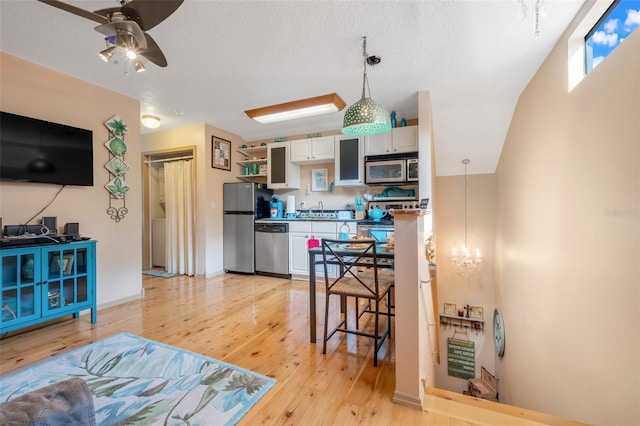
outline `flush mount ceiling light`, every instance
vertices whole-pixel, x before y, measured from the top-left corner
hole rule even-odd
[[[380,63],[381,59],[379,56],[368,56],[366,49],[366,37],[363,37],[363,41],[362,45],[364,68],[363,75],[362,96],[360,100],[348,108],[344,116],[342,133],[347,135],[362,136],[383,134],[391,130],[390,115],[386,109],[371,98],[367,75],[367,64],[372,66]],[[369,93],[369,97],[366,96],[365,87]]]
[[[156,116],[152,115],[143,115],[142,118],[142,122],[145,127],[153,129],[159,127],[160,123],[160,118]]]
[[[265,124],[282,121],[318,115],[340,111],[346,106],[345,102],[335,92],[327,95],[304,99],[289,102],[245,111],[247,116],[261,123]]]

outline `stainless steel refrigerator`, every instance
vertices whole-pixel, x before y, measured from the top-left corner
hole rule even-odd
[[[258,184],[247,182],[238,182],[236,183],[224,183],[223,188],[223,264],[224,270],[228,272],[255,273],[255,252],[254,219],[269,218],[269,205],[273,192]]]

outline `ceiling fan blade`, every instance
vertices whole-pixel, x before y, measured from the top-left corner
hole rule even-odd
[[[119,7],[113,7],[115,8],[110,8],[97,10],[92,13],[102,16],[106,19],[108,20],[110,15],[114,14],[115,13],[120,12],[121,8]]]
[[[167,67],[167,61],[164,55],[157,44],[149,34],[145,33],[144,34],[146,38],[147,48],[138,50],[138,54],[141,55],[158,66],[161,67]]]
[[[174,12],[182,4],[184,0],[133,0],[122,6],[121,11],[127,18],[136,22],[143,31],[148,31],[164,20]]]
[[[60,1],[56,0],[38,0],[41,2],[60,9],[71,13],[84,18],[94,21],[101,24],[108,23],[107,19],[103,16],[94,13]]]
[[[146,35],[135,22],[129,21],[124,21],[120,22],[114,22],[105,24],[95,27],[95,30],[105,35],[110,42],[114,44],[126,47],[137,47],[137,49],[144,49],[148,48]],[[137,46],[127,46],[129,39],[129,34],[135,41]]]

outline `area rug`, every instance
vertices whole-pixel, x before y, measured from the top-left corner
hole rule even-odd
[[[238,422],[249,410],[275,383],[274,379],[198,354],[126,333],[120,333],[0,379],[0,401],[4,401],[55,382],[79,376],[88,383],[94,398],[97,423],[101,425],[127,424],[144,425],[232,425]]]
[[[153,268],[151,269],[142,271],[143,274],[153,276],[165,278],[170,278],[176,276],[180,274],[174,273],[168,273],[165,269],[161,268]]]

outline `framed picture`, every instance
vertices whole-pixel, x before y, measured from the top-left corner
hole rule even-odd
[[[483,319],[483,307],[471,306],[469,310],[469,317],[472,318],[479,319]]]
[[[311,191],[328,191],[328,169],[313,169],[311,172]]]
[[[212,168],[217,168],[229,171],[231,170],[231,142],[227,140],[222,139],[212,135]]]
[[[457,313],[456,304],[446,303],[444,305],[444,313],[448,315],[457,315]]]

